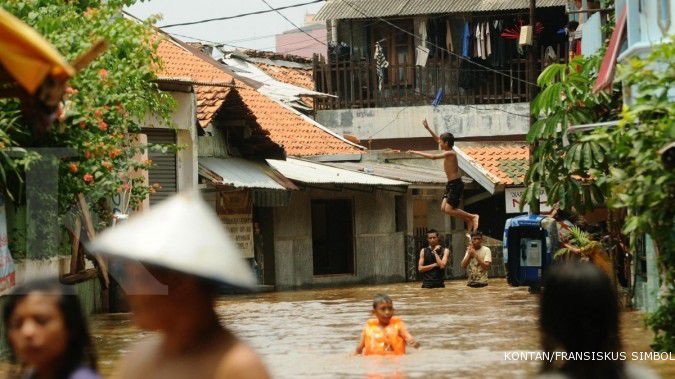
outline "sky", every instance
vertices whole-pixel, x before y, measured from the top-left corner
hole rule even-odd
[[[271,51],[275,51],[275,42],[274,35],[294,28],[291,24],[274,11],[266,14],[247,16],[235,19],[212,22],[194,25],[174,27],[163,29],[167,32],[193,37],[193,39],[175,35],[179,39],[186,41],[201,39],[223,43],[228,43],[240,47]],[[270,9],[260,0],[151,0],[137,3],[127,9],[127,12],[139,18],[144,19],[152,15],[161,15],[163,19],[156,23],[160,26],[167,24],[186,22],[210,18],[231,16],[256,11]],[[321,7],[323,3],[317,3],[304,6],[280,11],[297,25],[303,26],[305,13],[316,13]],[[309,0],[266,0],[274,8],[307,2]]]

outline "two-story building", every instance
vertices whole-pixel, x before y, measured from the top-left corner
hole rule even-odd
[[[238,243],[245,258],[255,259],[262,270],[261,282],[278,289],[369,282],[403,281],[404,277],[404,234],[396,228],[395,196],[406,191],[408,183],[328,166],[307,160],[312,156],[331,154],[360,154],[364,148],[331,131],[295,108],[297,104],[286,102],[275,89],[291,87],[277,86],[270,81],[258,82],[241,67],[235,70],[193,47],[164,35],[158,49],[165,72],[172,77],[188,77],[193,83],[196,102],[194,119],[197,131],[198,187]]]
[[[368,148],[431,149],[437,148],[419,124],[426,117],[438,132],[450,131],[460,140],[523,140],[529,126],[529,102],[531,98],[531,85],[537,78],[529,76],[529,67],[534,63],[537,76],[546,62],[563,61],[567,56],[567,36],[559,31],[567,25],[568,18],[565,12],[566,0],[541,0],[537,2],[535,31],[538,43],[537,59],[531,63],[527,50],[518,44],[521,27],[529,23],[529,0],[463,2],[459,1],[349,0],[328,0],[317,14],[317,19],[326,20],[329,40],[339,47],[328,49],[326,57],[315,57],[314,70],[316,90],[336,97],[318,99],[315,106],[317,121],[337,132],[357,136]]]

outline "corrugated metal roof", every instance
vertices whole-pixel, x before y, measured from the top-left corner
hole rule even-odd
[[[363,173],[355,172],[322,164],[291,158],[284,161],[267,159],[267,162],[285,177],[300,182],[314,184],[354,184],[376,186],[408,186],[407,182],[389,179]]]
[[[499,11],[519,9],[529,9],[529,0],[402,0],[328,0],[326,4],[320,9],[315,18],[319,20],[369,18],[379,17],[415,15],[493,11]],[[537,8],[563,6],[567,5],[567,0],[537,0]]]
[[[264,189],[287,190],[288,188],[271,177],[275,175],[270,168],[265,163],[252,161],[240,158],[229,158],[199,157],[199,173],[218,182],[218,184],[226,185],[238,188],[255,188]]]
[[[362,172],[390,179],[399,180],[415,184],[438,185],[444,186],[447,181],[446,175],[442,170],[425,167],[413,167],[406,165],[393,163],[375,162],[325,162],[324,164],[331,166],[348,170]]]
[[[315,17],[315,20],[346,19],[376,17],[386,17],[398,14],[409,0],[347,0],[347,2],[340,0],[328,0],[326,4],[321,8]]]

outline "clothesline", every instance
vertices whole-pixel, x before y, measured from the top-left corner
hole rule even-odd
[[[490,67],[473,61],[469,58],[456,53],[429,41],[428,44],[440,50],[456,56],[460,59],[464,60],[472,64],[506,77],[516,81],[519,81],[532,86],[537,87],[537,84],[511,75],[503,73]],[[415,38],[415,34],[410,32],[391,22],[381,17],[377,17],[378,19],[399,30]],[[351,3],[346,0],[340,0],[351,8],[364,16],[369,16]]]

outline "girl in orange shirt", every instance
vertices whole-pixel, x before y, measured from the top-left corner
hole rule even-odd
[[[394,311],[392,299],[386,295],[378,294],[373,301],[373,308],[372,312],[375,318],[369,319],[366,324],[362,333],[360,341],[356,349],[356,354],[371,355],[400,355],[405,354],[406,344],[418,348],[419,345],[408,331],[402,320],[398,317],[393,316]]]

